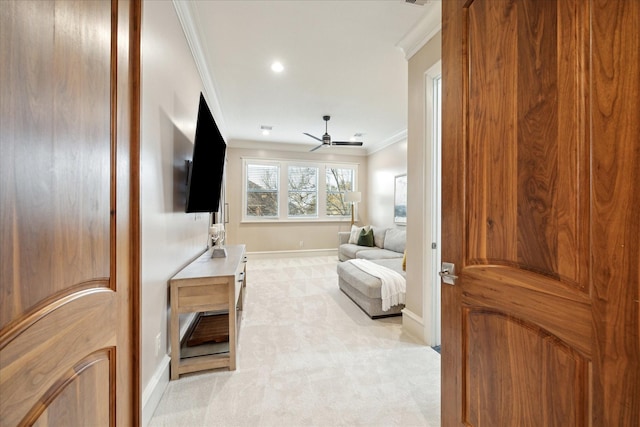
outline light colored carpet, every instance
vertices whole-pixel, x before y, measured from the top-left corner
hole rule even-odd
[[[292,258],[249,260],[247,275],[247,294],[239,341],[239,358],[236,372],[221,370],[190,375],[170,383],[151,421],[151,426],[403,426],[440,426],[440,354],[402,333],[401,317],[371,320],[337,287],[336,257],[303,257]]]

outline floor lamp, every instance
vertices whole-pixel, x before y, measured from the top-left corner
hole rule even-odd
[[[361,201],[361,192],[346,192],[344,198],[345,202],[351,203],[351,225],[355,224],[354,223],[354,211],[355,203],[357,203]]]

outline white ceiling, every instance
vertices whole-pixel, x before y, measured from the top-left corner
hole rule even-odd
[[[183,4],[175,3],[205,83],[206,94],[220,128],[230,146],[244,146],[249,140],[259,144],[286,143],[288,147],[306,150],[318,146],[318,142],[302,134],[307,132],[321,138],[324,131],[323,115],[331,115],[327,130],[334,140],[347,140],[356,133],[362,133],[363,151],[370,152],[406,137],[407,119],[407,86],[408,68],[405,53],[411,54],[412,46],[423,43],[439,24],[440,3],[435,1],[423,6],[409,4],[402,0],[351,1],[339,0],[325,1],[303,0],[275,1],[217,1],[193,1]],[[275,59],[283,63],[285,70],[278,75],[269,69]],[[262,136],[261,125],[274,127],[269,136]]]

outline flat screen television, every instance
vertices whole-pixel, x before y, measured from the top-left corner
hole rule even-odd
[[[192,160],[188,162],[187,181],[187,190],[185,211],[189,213],[194,212],[218,212],[220,203],[225,160],[226,144],[217,126],[204,97],[201,92],[200,97]]]

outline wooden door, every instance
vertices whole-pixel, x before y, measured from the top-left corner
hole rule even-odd
[[[87,426],[137,425],[139,392],[137,363],[138,339],[139,234],[138,219],[138,122],[140,2],[136,1],[15,1],[3,1],[0,10],[0,101],[1,105],[0,206],[1,241],[0,314],[0,425]]]
[[[443,0],[443,261],[455,263],[458,279],[454,286],[442,284],[442,417],[444,426],[640,426],[640,219],[640,1],[538,0]]]

